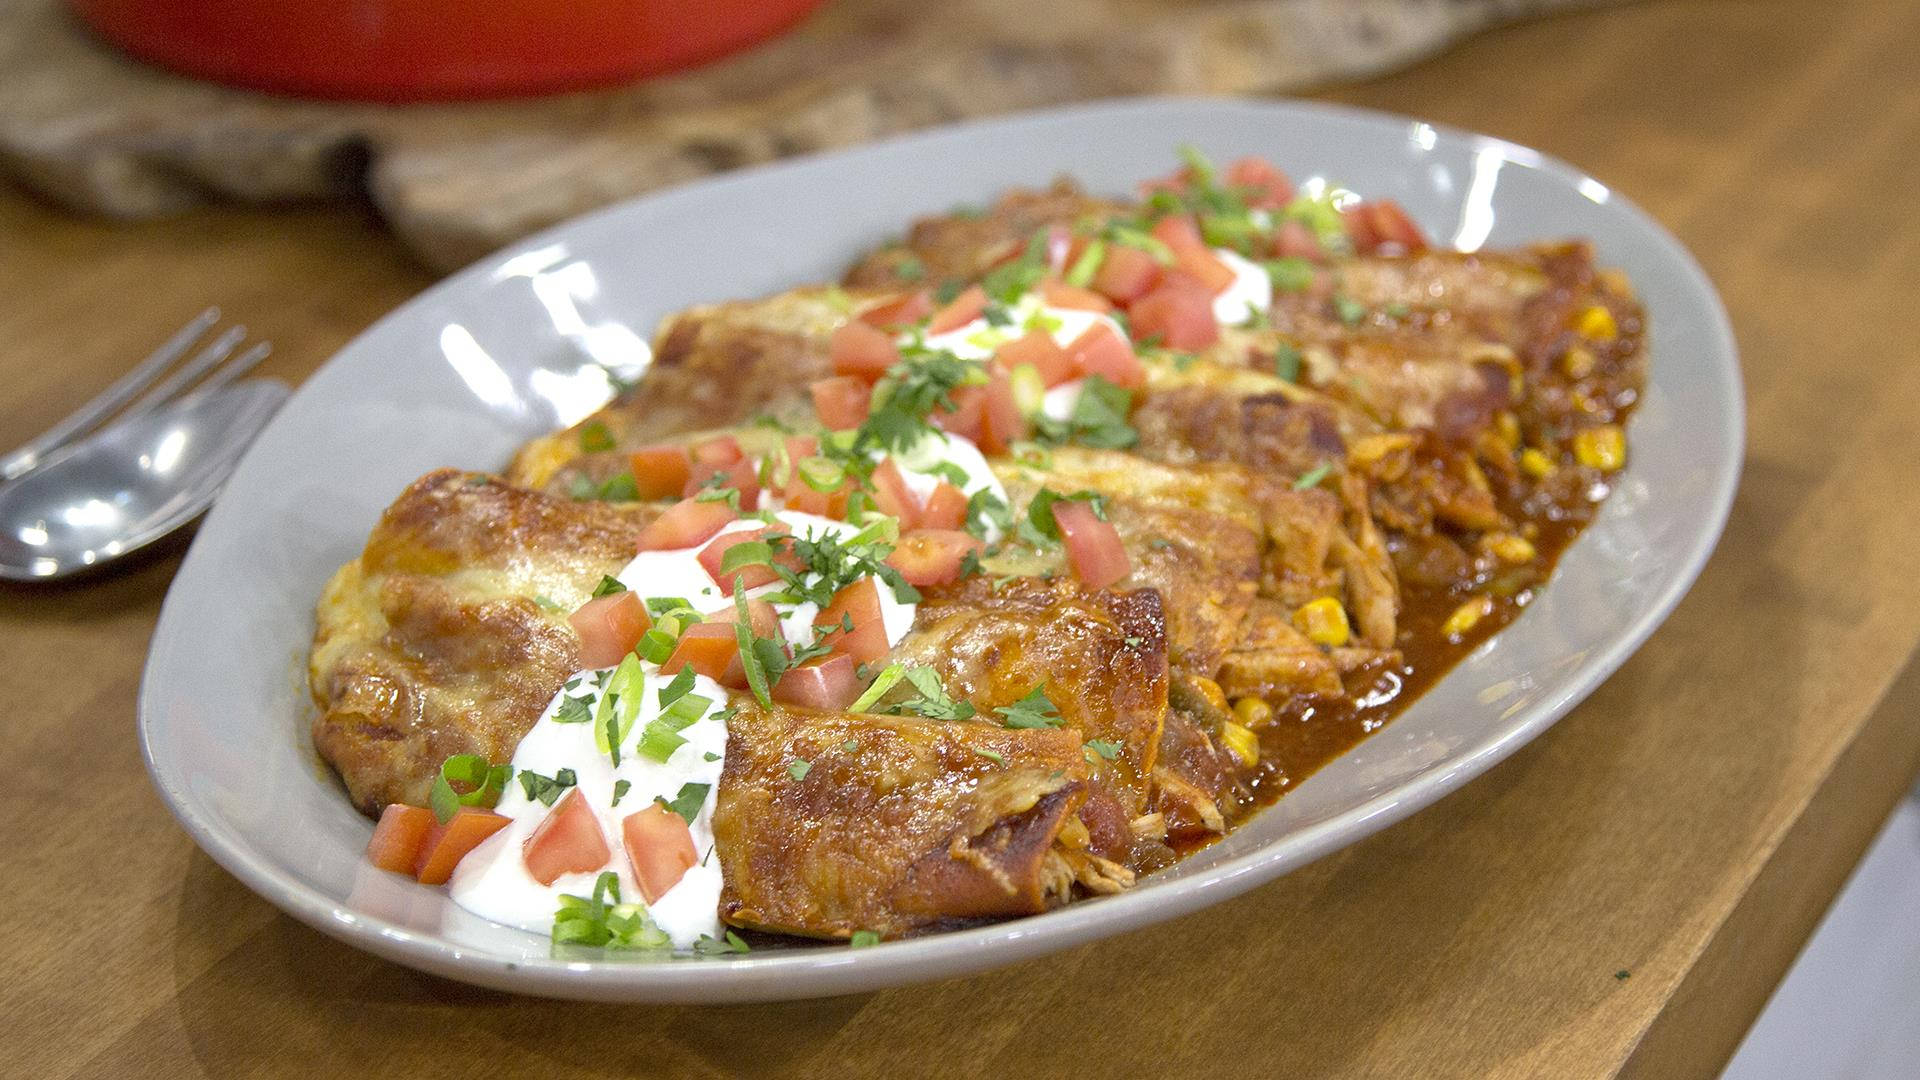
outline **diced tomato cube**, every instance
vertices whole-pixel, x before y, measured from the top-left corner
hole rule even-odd
[[[909,327],[930,315],[934,308],[931,295],[927,290],[916,290],[889,301],[878,304],[860,313],[856,318],[869,325],[885,331],[898,331]]]
[[[900,358],[898,347],[891,335],[864,322],[853,320],[844,324],[835,331],[830,340],[830,353],[836,374],[857,376],[872,382],[883,376]]]
[[[1164,218],[1155,224],[1152,234],[1168,246],[1174,254],[1176,267],[1205,285],[1211,294],[1216,294],[1231,285],[1235,278],[1234,271],[1218,258],[1204,242],[1191,218],[1176,215]]]
[[[1075,500],[1064,500],[1054,503],[1051,509],[1061,533],[1069,564],[1076,578],[1091,588],[1103,589],[1126,577],[1131,568],[1129,557],[1113,524],[1098,517],[1089,503]]]
[[[717,436],[693,444],[688,450],[693,463],[698,464],[729,465],[742,461],[745,455],[737,440],[731,436]]]
[[[794,435],[785,437],[783,444],[790,464],[795,463],[804,458],[815,456],[819,453],[819,439],[810,435]]]
[[[689,498],[706,491],[730,488],[739,493],[741,507],[745,510],[757,509],[760,490],[758,470],[755,462],[744,459],[728,464],[697,462],[691,468],[688,480],[681,494]]]
[[[436,823],[433,811],[392,802],[383,809],[366,852],[368,861],[380,869],[412,875],[419,860],[424,841]]]
[[[1032,365],[1038,372],[1044,384],[1050,388],[1075,377],[1078,373],[1065,349],[1061,348],[1050,334],[1041,330],[1033,330],[1019,338],[1000,345],[995,352],[995,365],[1009,373],[1022,364]]]
[[[890,457],[881,461],[871,473],[872,494],[875,505],[880,512],[899,519],[901,529],[911,529],[917,524],[920,511],[920,502],[907,484],[894,459]]]
[[[726,673],[729,663],[737,661],[737,639],[734,625],[722,622],[700,622],[687,627],[683,630],[673,651],[660,668],[662,675],[675,675],[683,668],[691,667],[696,673],[718,681]]]
[[[969,502],[968,495],[953,483],[942,480],[927,497],[919,515],[919,526],[923,529],[960,529],[965,523]]]
[[[759,598],[749,598],[746,602],[749,630],[756,637],[779,639],[783,637],[779,615],[770,602]],[[736,605],[729,605],[703,616],[704,621],[710,623],[722,623],[732,626],[738,623],[739,614]]]
[[[1272,210],[1282,208],[1295,197],[1295,189],[1289,178],[1275,166],[1263,158],[1247,157],[1230,164],[1223,175],[1227,183],[1248,193],[1247,204],[1251,208]]]
[[[1197,351],[1212,344],[1219,338],[1219,325],[1215,318],[1211,293],[1182,275],[1170,275],[1167,283],[1135,301],[1130,311],[1132,330],[1142,340],[1157,338],[1162,346],[1183,351]]]
[[[867,418],[871,406],[872,388],[866,381],[852,376],[836,376],[812,382],[809,387],[816,411],[826,427],[836,430],[858,428]]]
[[[630,453],[631,467],[640,499],[649,500],[680,497],[690,476],[691,456],[685,447],[670,445],[655,445],[638,448]]]
[[[870,577],[861,579],[839,590],[828,605],[819,612],[814,621],[815,627],[839,627],[844,619],[851,624],[851,630],[836,629],[823,639],[834,652],[848,655],[857,663],[868,663],[884,657],[889,647],[876,580]]]
[[[1210,295],[1216,295],[1232,285],[1237,275],[1228,265],[1209,249],[1179,251],[1176,255],[1176,269],[1182,273],[1189,275],[1203,284]]]
[[[942,334],[959,328],[979,318],[985,310],[988,299],[983,289],[978,285],[967,288],[933,315],[927,331],[929,335]]]
[[[1151,254],[1138,248],[1115,243],[1109,245],[1105,257],[1093,279],[1093,288],[1116,302],[1126,303],[1144,294],[1156,284],[1161,274],[1161,267]]]
[[[1368,204],[1371,229],[1375,242],[1374,250],[1390,254],[1410,254],[1425,250],[1428,245],[1423,233],[1401,206],[1392,199],[1381,199]]]
[[[523,862],[530,875],[543,886],[549,886],[563,874],[595,872],[608,864],[611,854],[595,813],[577,785],[565,793],[523,844]]]
[[[975,442],[979,442],[984,403],[985,389],[979,386],[963,386],[950,391],[948,395],[954,405],[953,410],[935,409],[929,416],[930,421],[947,433]]]
[[[1056,308],[1091,311],[1104,314],[1112,311],[1112,305],[1102,294],[1089,289],[1081,288],[1058,281],[1049,280],[1042,283],[1039,290],[1041,297],[1045,304]]]
[[[474,807],[462,807],[445,823],[434,823],[422,841],[418,859],[414,867],[414,875],[421,883],[433,885],[445,884],[450,878],[456,866],[474,847],[510,823],[510,819],[495,812]]]
[[[1008,452],[1014,442],[1026,438],[1029,433],[1029,421],[1019,408],[1013,389],[1010,374],[1003,370],[993,370],[986,388],[984,416],[980,441],[980,447],[988,453],[1001,454]]]
[[[568,621],[580,638],[579,665],[586,668],[600,668],[614,665],[631,652],[652,624],[641,596],[631,591],[624,591],[591,599],[570,615]]]
[[[984,543],[970,534],[956,529],[922,529],[903,534],[886,561],[897,569],[908,583],[920,587],[945,584],[959,579],[966,554],[971,552],[977,555],[984,550]]]
[[[782,525],[740,530],[719,534],[698,553],[697,560],[717,584],[722,595],[732,596],[736,578],[747,590],[781,580],[771,564],[758,564],[738,567],[731,571],[722,571],[725,554],[735,546],[752,541],[764,541],[772,537],[789,535],[789,530]],[[773,553],[773,561],[794,570],[802,569],[802,563],[789,547],[783,544]]]
[[[1119,386],[1137,388],[1145,383],[1145,369],[1129,343],[1107,322],[1099,322],[1090,327],[1070,344],[1067,351],[1079,374],[1098,374]]]
[[[668,508],[641,531],[638,546],[638,551],[667,550],[695,547],[710,539],[737,517],[725,501],[702,501],[692,498],[686,498]]]
[[[842,710],[856,700],[861,692],[855,659],[845,654],[834,654],[812,660],[787,670],[771,689],[772,699],[783,704],[828,711]]]
[[[1172,250],[1176,257],[1183,251],[1193,250],[1206,251],[1207,247],[1192,217],[1187,215],[1170,215],[1160,219],[1151,229],[1151,235]]]
[[[1377,247],[1379,240],[1373,229],[1372,217],[1369,206],[1363,202],[1348,207],[1340,212],[1343,226],[1355,251],[1361,254],[1371,254]]]
[[[823,492],[813,489],[797,472],[786,487],[783,497],[787,509],[829,518],[844,518],[847,498],[853,489],[853,480],[843,480],[833,491]]]
[[[1273,242],[1274,256],[1279,257],[1294,257],[1303,258],[1316,263],[1325,261],[1327,257],[1325,250],[1312,230],[1305,223],[1295,220],[1285,221],[1275,232]]]
[[[657,901],[681,880],[687,870],[698,863],[699,857],[687,822],[674,810],[656,802],[625,818],[622,823],[623,845],[644,902],[651,904]]]

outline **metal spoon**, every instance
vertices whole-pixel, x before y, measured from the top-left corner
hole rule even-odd
[[[0,579],[46,580],[96,568],[154,542],[194,519],[212,503],[242,454],[291,391],[273,380],[251,380],[199,392],[122,422],[50,454],[34,472],[0,486]]]

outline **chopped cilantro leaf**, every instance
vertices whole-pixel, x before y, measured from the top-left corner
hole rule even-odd
[[[705,783],[690,783],[682,784],[674,799],[669,802],[662,800],[665,805],[680,816],[690,826],[698,815],[707,798],[712,785]]]
[[[1014,704],[994,709],[1002,718],[1005,727],[1020,729],[1026,729],[1061,726],[1062,720],[1056,707],[1045,692],[1045,683],[1037,685],[1024,697]]]
[[[610,575],[604,575],[591,593],[592,597],[598,598],[627,591],[627,587],[616,578]]]
[[[970,719],[977,712],[971,703],[952,699],[947,693],[936,672],[931,668],[920,666],[909,666],[904,669],[905,680],[917,692],[918,698],[900,703],[898,709],[932,719],[955,721]]]
[[[554,717],[555,723],[586,723],[592,719],[592,711],[588,703],[589,699],[581,697],[563,697]]]
[[[565,790],[577,784],[576,774],[572,769],[562,768],[551,778],[526,769],[519,770],[518,779],[528,799],[538,801],[550,808]]]
[[[747,943],[734,930],[726,930],[722,939],[717,939],[705,934],[700,935],[693,947],[695,952],[701,955],[745,954],[750,951]]]
[[[1122,750],[1121,744],[1115,741],[1095,739],[1090,739],[1085,742],[1086,747],[1106,760],[1115,760]]]
[[[1106,520],[1105,496],[1100,493],[1084,489],[1071,494],[1063,494],[1048,488],[1044,488],[1033,497],[1029,505],[1026,522],[1047,541],[1058,542],[1061,538],[1059,527],[1052,512],[1053,505],[1063,501],[1080,501],[1089,503],[1097,516],[1102,520]]]
[[[618,779],[614,785],[611,806],[618,807],[622,798],[631,790],[631,782],[624,779]]]
[[[881,942],[880,934],[870,930],[860,930],[853,932],[849,940],[849,948],[863,948],[875,946]]]
[[[1291,383],[1299,383],[1302,354],[1298,347],[1282,341],[1276,348],[1274,359],[1275,373],[1278,378]]]
[[[790,762],[787,771],[790,777],[796,782],[801,781],[807,776],[812,767],[811,761],[797,758]]]

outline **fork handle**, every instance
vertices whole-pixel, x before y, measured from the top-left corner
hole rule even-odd
[[[12,480],[32,470],[43,456],[89,430],[151,384],[220,318],[218,308],[209,308],[165,341],[159,348],[94,398],[41,434],[0,459],[0,480]]]

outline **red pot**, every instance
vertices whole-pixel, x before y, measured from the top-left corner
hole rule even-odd
[[[70,0],[71,5],[94,30],[136,57],[197,76],[251,88],[312,96],[392,102],[463,99],[543,93],[607,85],[698,64],[763,40],[795,23],[823,0],[266,0]]]

